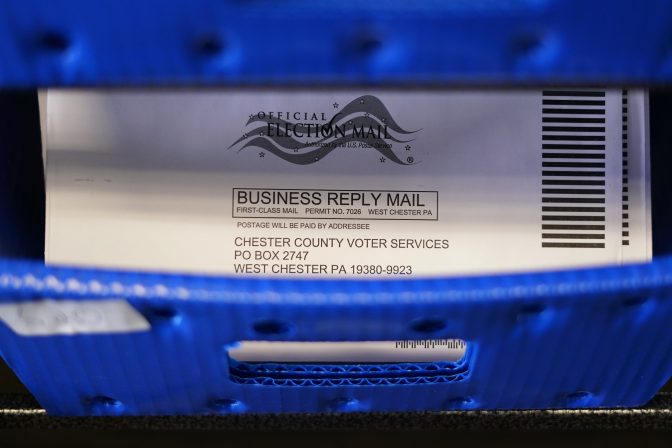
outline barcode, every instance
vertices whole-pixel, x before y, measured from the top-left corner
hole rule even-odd
[[[543,248],[605,248],[605,201],[606,103],[606,92],[602,90],[544,90],[542,94],[542,224],[541,243]]]
[[[426,349],[431,348],[466,349],[466,343],[464,340],[456,339],[428,339],[426,340],[403,340],[395,341],[395,349],[413,349],[422,348]]]
[[[628,145],[628,94],[627,90],[623,90],[622,93],[622,213],[622,246],[629,246],[629,186]]]

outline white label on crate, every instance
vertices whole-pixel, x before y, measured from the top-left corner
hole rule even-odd
[[[218,90],[138,91],[50,91],[47,106],[47,211],[46,262],[155,270],[264,276],[390,278],[524,271],[647,261],[651,256],[649,219],[647,106],[645,93],[616,90],[581,90],[511,91],[222,89]]]
[[[16,333],[23,336],[42,336],[111,333],[121,333],[145,331],[151,329],[148,321],[127,302],[122,299],[88,300],[62,300],[47,299],[39,301],[29,302],[0,304],[0,319]]]
[[[466,342],[459,339],[427,339],[425,340],[321,342],[258,341],[242,341],[228,351],[229,356],[238,362],[261,363],[355,363],[359,362],[372,363],[423,362],[457,362],[465,356],[467,348]]]

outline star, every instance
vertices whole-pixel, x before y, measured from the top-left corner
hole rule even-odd
[[[336,108],[340,107],[339,106],[339,105],[336,101],[334,104],[333,102],[333,107]]]
[[[367,112],[363,115],[365,115],[365,117],[369,117],[371,115]]]
[[[386,122],[386,118],[382,117],[384,118],[381,118],[381,120],[384,124]]]
[[[251,119],[253,119],[255,115],[254,114],[250,114],[249,117]]]
[[[410,151],[411,150],[411,146],[410,145],[406,145],[405,148],[406,151]]]
[[[265,157],[265,153],[264,152],[260,152],[259,155],[260,158],[264,158]]]
[[[383,157],[380,158],[380,163],[385,163],[386,159]]]
[[[314,161],[319,161],[319,157],[317,155],[315,158],[314,156]]]
[[[262,130],[259,134],[260,136],[264,136],[265,135],[263,131]]]
[[[353,120],[349,120],[348,124],[352,125],[353,124]]]
[[[365,103],[365,99],[361,98],[363,99],[360,99],[360,104],[364,104]]]

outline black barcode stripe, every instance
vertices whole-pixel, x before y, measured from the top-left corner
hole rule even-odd
[[[605,207],[590,207],[568,206],[542,206],[542,212],[561,212],[584,213],[599,213],[605,211]]]
[[[628,166],[628,125],[628,90],[622,90],[622,162],[623,166],[622,181],[623,186],[622,201],[622,211],[627,211],[629,208],[629,179],[626,167]],[[621,224],[622,230],[622,246],[629,246],[629,232],[622,229],[630,228],[628,218],[622,218]]]
[[[605,177],[605,171],[553,171],[547,170],[549,171],[542,171],[542,176],[568,177]]]
[[[542,185],[556,185],[579,186],[604,186],[606,181],[602,180],[596,180],[574,179],[542,179]]]
[[[606,193],[605,188],[606,152],[606,92],[593,90],[544,90],[541,101],[542,121],[541,147],[542,153],[542,222],[541,243],[543,248],[605,248],[604,242],[588,242],[584,240],[604,240],[606,236]],[[571,187],[567,188],[548,188],[548,186]],[[599,188],[581,188],[577,187],[603,187]],[[591,96],[598,99],[585,99]],[[559,239],[566,241],[548,241]]]
[[[575,168],[605,168],[605,162],[578,162],[560,161],[562,162],[556,161],[551,162],[547,161],[542,162],[542,167],[552,167]]]
[[[569,114],[574,115],[605,115],[605,109],[593,108],[547,108],[542,109],[542,113],[547,114],[558,114],[565,115]]]
[[[605,225],[580,224],[542,224],[542,230],[584,230],[588,231],[593,230],[605,230]]]
[[[562,105],[585,106],[605,106],[605,100],[595,100],[573,99],[545,99],[542,101],[542,105]]]
[[[543,126],[542,129],[543,132],[581,132],[579,133],[587,132],[585,133],[592,132],[605,132],[605,127],[573,126]]]
[[[569,194],[574,195],[579,194],[579,195],[583,194],[590,195],[605,195],[605,189],[574,189],[552,188],[553,189],[547,188],[542,189],[542,194]]]
[[[542,145],[542,149],[571,150],[605,150],[606,145],[602,144],[582,144],[578,143],[564,144],[558,144],[544,143]]]
[[[603,117],[597,118],[599,117],[542,117],[542,123],[570,123],[574,124],[583,123],[605,123],[605,118]]]
[[[552,97],[556,96],[563,97],[571,96],[576,97],[606,97],[606,91],[596,91],[574,90],[544,90],[542,93],[543,97]]]
[[[605,198],[603,195],[600,197],[552,197],[542,196],[542,203],[578,203],[601,204],[605,204]]]
[[[553,134],[551,135],[544,135],[542,138],[543,141],[605,141],[605,135],[561,135]]]
[[[592,216],[570,215],[542,215],[542,221],[586,221],[605,222],[605,216]]]
[[[573,233],[543,233],[541,238],[548,239],[605,239],[605,234],[595,234]]]
[[[594,243],[568,242],[564,243],[558,242],[542,242],[542,247],[547,248],[604,248],[606,244],[602,243]]]
[[[554,159],[560,158],[561,159],[605,159],[604,153],[551,153],[545,152],[542,154],[542,158],[547,159],[549,158]]]

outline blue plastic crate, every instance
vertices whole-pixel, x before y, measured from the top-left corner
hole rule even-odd
[[[160,85],[226,84],[231,85],[392,83],[397,85],[478,84],[582,83],[619,84],[672,81],[672,49],[670,45],[672,6],[668,0],[525,0],[248,0],[100,0],[95,2],[80,0],[29,2],[22,0],[1,0],[0,5],[0,86],[71,85]]]
[[[672,257],[670,180],[663,170],[670,156],[662,151],[669,139],[653,136],[654,262],[647,265],[536,274],[407,281],[303,281],[240,279],[44,267],[40,260],[43,244],[43,193],[36,103],[30,94],[0,94],[0,247],[0,303],[33,302],[44,298],[78,300],[126,299],[151,322],[152,331],[129,334],[21,337],[0,323],[0,353],[49,413],[67,415],[175,414],[259,412],[376,411],[633,406],[646,402],[672,374],[672,333],[667,329],[672,305]],[[661,82],[672,78],[668,38],[672,7],[667,1],[651,1],[645,9],[635,2],[525,0],[465,2],[338,2],[201,1],[85,2],[80,0],[34,4],[9,0],[0,4],[0,86],[144,84],[211,84],[384,83],[403,84],[569,82]],[[454,338],[465,339],[470,346],[464,359],[457,363],[349,366],[335,373],[324,366],[266,366],[263,372],[230,361],[226,349],[239,340],[325,341]]]
[[[22,337],[1,325],[0,340],[3,357],[50,413],[66,415],[165,414],[252,412],[378,411],[633,406],[645,403],[672,374],[672,332],[668,331],[672,305],[672,260],[666,257],[649,265],[540,274],[410,281],[296,281],[219,278],[51,268],[37,264],[5,261],[0,264],[0,301],[33,301],[41,298],[80,299],[126,298],[153,325],[150,332],[104,335]],[[235,379],[239,367],[227,357],[227,347],[239,340],[329,341],[418,339],[430,338],[462,337],[470,345],[463,361],[438,367],[419,364],[386,366],[385,373],[376,365],[348,366],[341,380],[304,381],[294,365],[284,366],[285,377],[256,373],[249,382]],[[413,381],[400,381],[400,371],[413,371]],[[377,382],[367,380],[365,374],[378,367]],[[302,373],[313,366],[301,366]]]

